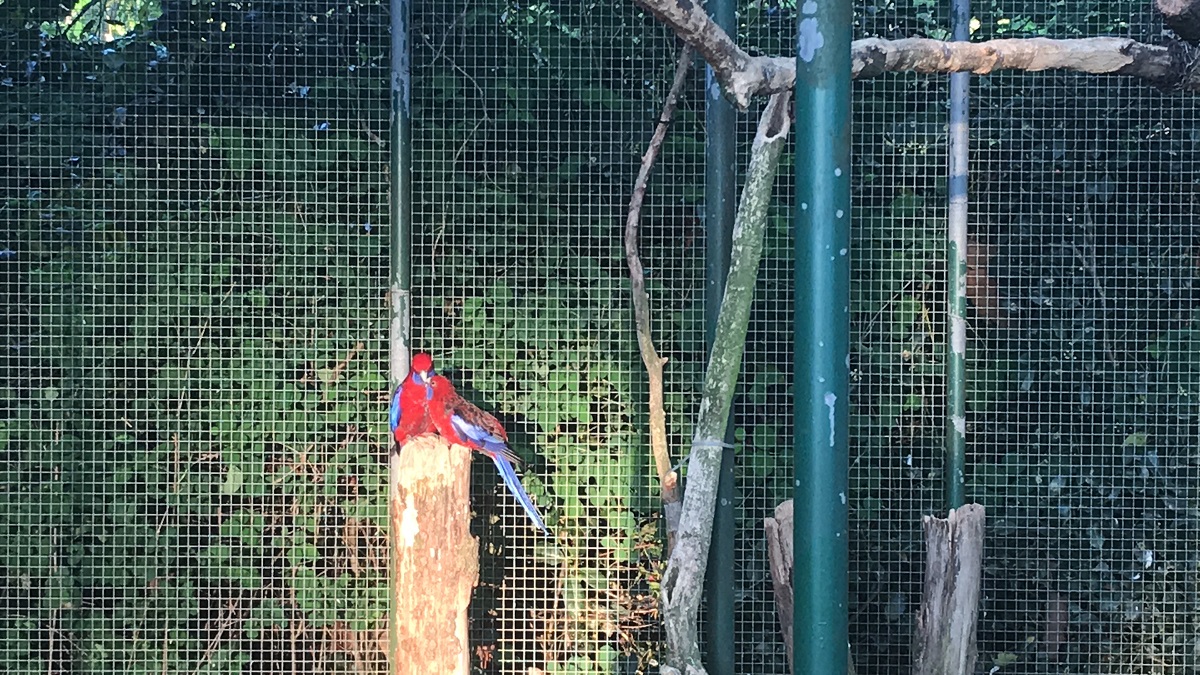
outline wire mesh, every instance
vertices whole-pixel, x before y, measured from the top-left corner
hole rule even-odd
[[[1050,74],[1023,78],[997,78],[979,87],[980,166],[1010,168],[979,175],[979,262],[987,293],[979,306],[997,309],[978,324],[974,493],[990,505],[988,597],[989,617],[981,633],[981,646],[991,657],[1011,661],[1010,672],[1190,672],[1196,668],[1194,618],[1196,521],[1186,504],[1194,488],[1196,435],[1192,291],[1196,275],[1189,222],[1194,205],[1194,139],[1179,134],[1197,118],[1195,103],[1135,82]],[[1021,135],[1021,152],[999,139]],[[1120,24],[1137,25],[1138,14]]]
[[[51,6],[5,19],[0,106],[0,276],[4,298],[0,448],[0,672],[383,672],[386,622],[385,476],[388,17],[386,3],[216,3]],[[624,4],[419,1],[413,5],[414,337],[465,394],[505,422],[554,537],[539,537],[484,463],[472,475],[482,574],[471,607],[474,672],[653,673],[660,655],[658,497],[646,440],[646,379],[631,332],[622,228],[633,179],[673,74],[676,42],[655,20]],[[989,507],[988,554],[979,641],[983,672],[1194,672],[1196,372],[1195,255],[1189,222],[1197,199],[1195,102],[1129,80],[1057,74],[1002,74],[973,81],[969,497]],[[920,516],[942,510],[946,86],[943,78],[895,75],[855,84],[851,579],[851,651],[860,674],[906,671],[922,572]],[[792,266],[790,160],[783,160],[734,418],[738,444],[734,654],[739,674],[786,672],[760,522],[791,493]],[[649,189],[641,240],[659,350],[670,359],[665,383],[670,448],[686,448],[704,365],[703,75],[695,70]],[[1119,34],[1153,42],[1161,27],[1140,4],[980,7],[977,38]],[[745,2],[739,9],[739,41],[754,53],[790,53],[795,3]],[[860,4],[858,35],[944,37],[939,7]],[[738,129],[744,156],[759,110],[750,110]]]
[[[504,494],[491,470],[475,473],[475,506],[484,557],[471,613],[480,667],[490,672],[523,673],[535,668],[568,672],[631,672],[655,658],[656,604],[650,585],[659,553],[649,458],[645,441],[641,361],[629,336],[627,276],[622,243],[624,215],[640,155],[672,78],[670,44],[664,32],[627,7],[564,3],[549,7],[494,3],[463,6],[431,2],[416,5],[414,17],[414,102],[415,340],[485,407],[498,412],[525,463],[524,482],[545,512],[554,537],[543,540]],[[697,260],[703,261],[703,239],[695,214],[697,194],[687,188],[702,171],[696,155],[671,154],[658,175],[646,213],[646,265],[658,323],[679,340],[663,351],[685,364],[689,350],[703,349],[703,324],[694,332]],[[676,440],[685,433],[682,406],[674,404],[671,429]],[[695,133],[694,115],[680,119],[679,128]]]
[[[386,615],[386,550],[382,530],[383,445],[376,433],[385,396],[381,310],[387,260],[379,227],[386,222],[385,148],[377,139],[386,122],[386,15],[379,6],[340,7],[327,12],[280,2],[243,7],[233,3],[82,3],[68,14],[53,3],[18,17],[6,14],[3,114],[4,238],[4,475],[0,493],[2,600],[0,671],[11,673],[363,672],[384,664],[377,640]]]

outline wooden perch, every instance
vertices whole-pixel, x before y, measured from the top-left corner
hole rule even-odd
[[[993,40],[979,43],[942,41],[924,38],[892,40],[869,38],[852,42],[852,74],[855,79],[874,77],[890,72],[916,72],[930,74],[969,72],[982,75],[1004,70],[1037,71],[1059,69],[1088,73],[1134,76],[1160,87],[1200,92],[1200,69],[1194,69],[1195,51],[1185,45],[1157,46],[1115,37],[1058,40],[1043,38]],[[753,97],[790,90],[795,85],[795,58],[750,56],[708,17],[703,5],[689,0],[637,0],[639,4],[670,28],[678,37],[694,48],[710,64],[725,96],[745,111]],[[1182,37],[1189,27],[1182,20],[1179,27],[1171,26]],[[1192,3],[1200,0],[1155,0],[1160,3]]]
[[[914,675],[973,674],[977,657],[976,636],[978,604],[981,593],[985,511],[981,505],[969,504],[951,511],[945,519],[925,515],[923,522],[926,550],[926,562],[922,602],[917,618],[914,639]]]
[[[1058,69],[1095,74],[1131,75],[1162,86],[1180,80],[1187,69],[1186,63],[1177,61],[1183,54],[1167,47],[1150,45],[1124,38],[1098,37],[1094,38],[1057,40],[1047,38],[1003,39],[977,43],[943,41],[921,38],[890,40],[872,38],[854,41],[852,48],[852,71],[855,78],[870,78],[889,72],[947,73],[968,72],[980,75],[1006,70],[1040,71]],[[1190,86],[1196,89],[1200,81],[1194,81]]]
[[[427,675],[431,673],[470,675],[467,608],[478,576],[478,546],[470,531],[470,480],[471,450],[457,445],[452,446],[436,436],[423,436],[409,441],[396,459],[398,468],[390,502],[392,566],[395,577],[396,639],[391,675]]]

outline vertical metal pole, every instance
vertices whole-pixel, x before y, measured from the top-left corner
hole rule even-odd
[[[718,315],[723,298],[730,261],[730,252],[737,197],[736,142],[737,111],[722,96],[711,67],[706,67],[705,94],[706,145],[705,156],[706,292],[705,296],[706,340],[709,351],[714,341]],[[730,447],[723,449],[714,517],[713,535],[706,575],[706,645],[705,664],[710,675],[735,675],[734,622],[734,550],[736,527],[734,515],[735,486],[732,413],[723,438]],[[736,4],[734,0],[709,0],[708,9],[715,23],[728,33],[736,33]]]
[[[795,358],[794,385],[795,449],[794,672],[798,674],[843,675],[848,669],[848,443],[851,64],[851,0],[803,0],[799,5],[795,120],[797,193],[796,197]]]
[[[950,113],[948,173],[948,258],[947,262],[949,331],[947,355],[947,385],[945,489],[946,508],[957,508],[965,502],[966,408],[966,350],[967,264],[969,131],[969,99],[970,73],[960,72],[950,74]],[[952,21],[953,41],[966,41],[970,39],[970,0],[952,0]]]
[[[391,389],[397,387],[407,375],[410,360],[411,282],[410,254],[412,227],[411,142],[411,97],[410,0],[390,0],[391,60],[390,85],[390,185],[389,208],[390,226],[389,255],[390,259],[389,384]],[[389,648],[390,672],[397,672],[398,631],[399,619],[397,615],[396,571],[398,562],[395,544],[397,533],[390,532],[389,596]],[[397,502],[400,467],[398,447],[389,455],[389,513]],[[394,519],[388,518],[395,530]]]

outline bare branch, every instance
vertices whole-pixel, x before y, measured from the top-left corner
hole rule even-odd
[[[1061,69],[1094,74],[1130,75],[1158,83],[1179,79],[1183,64],[1177,62],[1176,50],[1142,43],[1123,38],[1099,37],[1082,39],[1055,40],[1047,38],[1007,39],[977,43],[940,41],[922,38],[908,38],[894,41],[872,38],[854,41],[852,49],[854,78],[869,78],[888,72],[908,71],[934,74],[938,73],[969,72],[981,75],[1003,70],[1039,71]]]
[[[681,498],[677,474],[674,470],[667,442],[664,402],[664,388],[663,367],[667,360],[659,355],[653,341],[650,302],[645,286],[644,270],[638,249],[640,216],[646,193],[650,175],[661,149],[694,55],[694,49],[685,45],[679,55],[673,82],[665,101],[658,123],[642,160],[629,205],[624,237],[627,264],[630,270],[631,289],[639,349],[648,374],[650,441],[659,479],[667,530],[667,553],[672,550],[679,524]]]
[[[1151,45],[1124,38],[1100,37],[1081,39],[1057,40],[1042,38],[994,40],[980,43],[948,42],[924,38],[889,40],[874,38],[857,40],[852,43],[853,77],[860,80],[891,72],[915,72],[938,75],[959,72],[986,74],[1003,70],[1037,71],[1059,69],[1088,73],[1134,76],[1164,88],[1171,87],[1200,92],[1200,74],[1191,68],[1196,60],[1196,50],[1179,42],[1168,46]],[[793,58],[752,56],[741,49],[706,13],[702,4],[688,0],[636,0],[701,55],[712,68],[725,96],[744,111],[753,97],[790,90],[795,84],[795,62]]]
[[[725,96],[745,111],[754,96],[771,94],[790,90],[794,84],[795,75],[794,58],[754,57],[742,50],[708,15],[702,3],[689,0],[634,0],[672,30],[678,37],[697,51],[712,68]]]

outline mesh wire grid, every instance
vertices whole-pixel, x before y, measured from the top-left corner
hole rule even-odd
[[[661,30],[628,8],[561,4],[540,13],[512,5],[419,3],[414,14],[415,309],[413,335],[482,405],[498,412],[524,461],[526,486],[545,510],[554,538],[540,538],[483,465],[473,487],[484,560],[471,612],[481,666],[489,672],[523,673],[532,668],[567,668],[566,672],[634,672],[653,658],[657,613],[650,582],[657,578],[654,494],[644,429],[641,361],[629,336],[629,303],[622,240],[625,210],[644,141],[649,137],[671,77],[670,42]],[[683,365],[703,341],[702,326],[692,334],[704,249],[693,177],[703,173],[695,151],[696,115],[685,112],[678,122],[693,153],[667,153],[646,209],[646,263],[659,326],[677,341],[662,346]],[[686,432],[680,378],[695,370],[671,372],[672,434],[676,448]]]
[[[102,26],[110,43],[81,47],[39,36],[35,21],[5,37],[4,155],[5,459],[0,501],[4,672],[382,672],[385,312],[387,7],[219,4],[175,5],[139,28],[125,14]],[[500,415],[525,461],[525,481],[557,533],[552,544],[537,538],[482,465],[473,477],[484,565],[472,609],[476,670],[484,672],[638,672],[657,655],[655,494],[644,438],[644,376],[630,333],[620,225],[637,165],[672,73],[674,40],[628,6],[417,3],[414,8],[414,337],[473,399]],[[1193,103],[1125,81],[1051,74],[994,76],[973,82],[970,496],[989,506],[988,566],[980,638],[982,664],[1006,672],[1188,672],[1193,669],[1195,373],[1191,307],[1195,269],[1188,221],[1195,195]],[[921,581],[920,515],[941,508],[945,81],[896,76],[855,84],[854,397],[851,517],[852,651],[860,673],[904,671]],[[788,173],[781,173],[735,421],[739,438],[737,672],[785,672],[764,560],[760,519],[788,494],[790,478],[791,256]],[[643,219],[643,245],[660,348],[669,358],[667,396],[672,449],[685,448],[703,364],[703,123],[697,72],[659,164]],[[1127,6],[978,8],[983,36],[1158,35],[1144,8]],[[786,5],[743,5],[739,36],[757,51],[788,53],[795,16]],[[942,30],[926,9],[860,6],[860,34],[898,37]],[[749,140],[755,110],[738,131]]]
[[[968,351],[969,497],[989,508],[980,637],[980,672],[1027,673],[1066,672],[1112,673],[1194,671],[1195,525],[1188,503],[1194,482],[1195,425],[1191,304],[1195,271],[1189,222],[1195,198],[1195,137],[1180,133],[1197,117],[1194,102],[1127,80],[1059,74],[1007,74],[976,79],[972,86],[971,239],[967,293],[972,306]],[[924,99],[921,90],[944,90],[944,82],[909,76],[856,84],[856,227],[856,334],[859,352],[854,406],[857,456],[852,457],[852,650],[860,672],[897,672],[904,669],[922,575],[918,515],[941,510],[942,320],[928,325],[926,315],[941,316],[944,204],[944,94]],[[974,10],[983,19],[977,39],[1018,36],[1124,35],[1152,43],[1162,30],[1145,7],[1131,5],[1040,7],[1024,4]],[[884,13],[863,22],[864,32],[887,37],[932,31]]]
[[[386,395],[383,296],[386,284],[386,152],[377,135],[386,127],[387,34],[384,7],[354,5],[318,12],[288,3],[122,5],[88,3],[83,14],[63,16],[53,4],[5,15],[3,127],[5,344],[3,441],[0,671],[8,673],[366,672],[385,663],[376,642],[385,617],[384,448],[378,431]],[[47,36],[59,19],[67,37]]]

